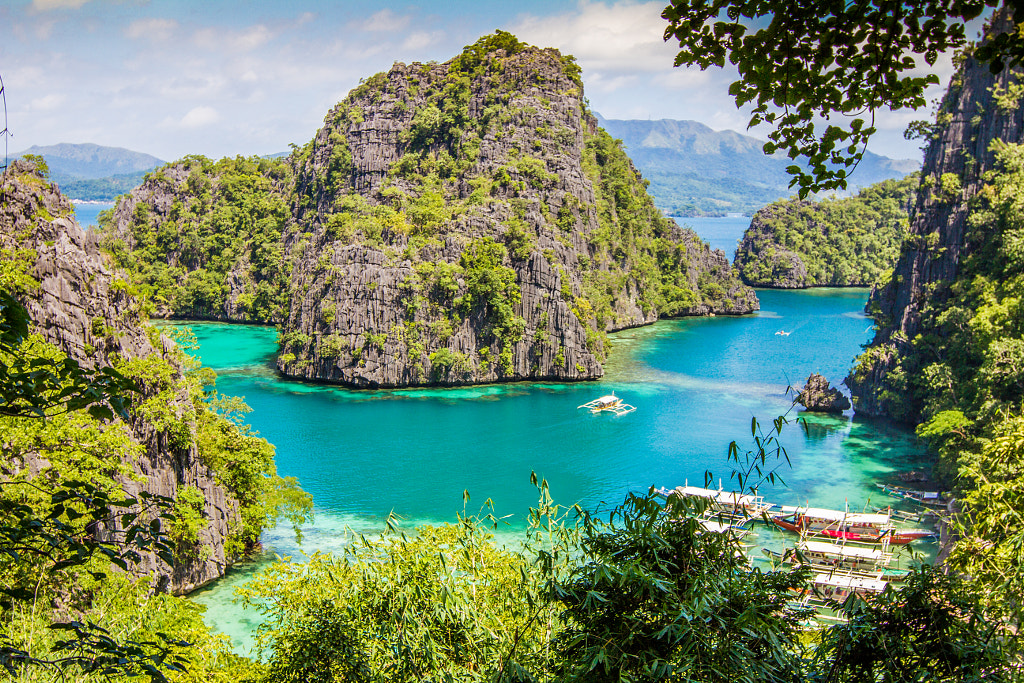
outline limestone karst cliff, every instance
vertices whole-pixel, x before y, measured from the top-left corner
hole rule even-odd
[[[957,384],[962,380],[974,383],[970,377],[957,378],[951,367],[965,362],[963,370],[973,377],[984,362],[984,352],[976,360],[954,359],[949,354],[964,355],[948,344],[963,330],[971,315],[969,308],[946,311],[947,303],[970,285],[961,281],[963,265],[973,256],[1002,241],[1001,227],[992,224],[995,234],[986,236],[981,215],[972,227],[970,215],[981,207],[982,193],[990,174],[998,169],[997,157],[1005,143],[1024,143],[1024,110],[1020,105],[1019,71],[1007,68],[996,74],[967,55],[953,77],[929,134],[916,207],[912,212],[909,232],[889,283],[874,292],[868,307],[878,324],[876,336],[846,381],[853,393],[855,408],[859,414],[889,417],[910,422],[920,421],[926,403],[932,403],[931,414],[941,408],[943,395],[957,401]],[[994,17],[992,30],[1005,31],[1010,23],[1005,11]],[[977,340],[964,343],[974,348],[968,355],[978,355],[989,342]]]
[[[585,380],[601,376],[608,331],[650,323],[663,316],[747,313],[757,309],[756,296],[739,282],[727,259],[655,209],[644,182],[620,146],[603,131],[586,108],[577,65],[554,50],[531,47],[502,32],[482,39],[445,64],[400,64],[365,81],[329,113],[313,139],[282,162],[182,160],[160,170],[120,203],[105,228],[105,240],[123,264],[133,268],[169,314],[281,322],[280,372],[292,377],[370,387],[469,383],[529,379]],[[249,213],[235,185],[256,187],[258,214]],[[239,164],[250,164],[239,182]],[[212,246],[225,234],[221,251]]]
[[[86,368],[114,366],[136,380],[141,390],[130,413],[130,423],[71,423],[67,427],[76,447],[88,451],[95,435],[124,429],[130,442],[120,463],[116,455],[101,449],[93,457],[109,461],[100,470],[103,475],[123,469],[113,479],[131,497],[145,491],[181,501],[180,492],[188,489],[194,527],[181,540],[173,567],[151,553],[144,553],[136,571],[151,578],[155,589],[186,592],[219,577],[252,538],[243,538],[244,496],[233,490],[223,468],[218,472],[209,449],[201,450],[196,433],[213,425],[216,419],[197,410],[183,382],[183,370],[175,343],[147,325],[127,274],[111,268],[95,234],[84,231],[74,219],[72,204],[29,161],[15,161],[4,174],[0,202],[0,245],[7,272],[22,270],[28,284],[11,288],[31,316],[34,334]],[[5,434],[0,469],[4,478],[17,476],[21,471],[45,471],[57,466],[46,439],[30,436],[44,421],[31,421],[28,428],[7,417],[0,430]],[[102,535],[121,528],[122,518],[113,516]]]

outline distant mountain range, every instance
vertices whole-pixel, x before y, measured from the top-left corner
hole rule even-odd
[[[763,141],[730,130],[716,131],[698,122],[666,119],[658,120],[609,120],[597,115],[600,123],[612,136],[622,140],[628,153],[650,184],[649,189],[658,207],[669,214],[678,216],[723,215],[730,213],[752,214],[765,205],[793,194],[785,168],[792,163],[785,155],[765,156],[762,150]],[[141,184],[145,173],[164,164],[163,160],[151,155],[126,149],[89,144],[63,143],[49,146],[34,146],[22,152],[43,156],[49,166],[51,177],[67,195],[75,199],[109,201]],[[918,169],[921,163],[909,159],[895,160],[868,152],[851,177],[851,193],[885,179],[901,177]],[[285,151],[268,157],[287,156]]]
[[[16,155],[32,154],[43,156],[49,168],[51,180],[57,183],[64,194],[74,199],[109,201],[141,184],[145,173],[166,163],[160,159],[151,155],[122,148],[102,146],[90,143],[81,144],[62,143],[48,146],[33,146]]]
[[[794,192],[789,186],[791,177],[784,169],[793,163],[785,155],[765,156],[762,150],[763,141],[728,130],[716,131],[698,122],[666,119],[658,120],[608,120],[598,115],[600,125],[613,136],[622,140],[628,154],[650,184],[649,189],[659,207],[671,215],[692,216],[737,213],[751,215],[760,208],[778,199],[791,196]],[[886,179],[902,177],[920,168],[920,162],[908,159],[895,160],[867,152],[850,179],[850,193]]]

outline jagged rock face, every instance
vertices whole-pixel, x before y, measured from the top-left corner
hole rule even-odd
[[[968,56],[952,81],[939,111],[936,132],[926,151],[922,173],[922,187],[911,220],[910,231],[889,283],[873,293],[867,308],[879,322],[879,329],[867,352],[874,361],[868,365],[862,363],[845,381],[852,391],[857,412],[861,414],[916,421],[916,413],[896,415],[885,395],[888,387],[887,376],[914,337],[921,331],[921,315],[926,299],[946,296],[946,288],[957,276],[970,244],[966,238],[969,201],[982,187],[984,174],[995,167],[994,141],[1019,143],[1024,141],[1024,110],[1020,106],[1000,107],[993,96],[994,86],[1005,92],[1019,77],[1019,72],[1008,69],[993,75],[988,67]],[[993,19],[992,30],[1002,32],[1011,29],[1008,13],[1002,9]]]
[[[469,70],[459,59],[438,65],[398,65],[366,82],[333,110],[311,144],[296,155],[296,220],[313,230],[286,235],[286,251],[296,262],[292,277],[293,297],[278,368],[288,376],[371,387],[541,379],[576,380],[602,376],[603,332],[650,323],[665,314],[747,313],[758,308],[755,294],[738,283],[725,257],[657,213],[635,169],[584,108],[581,84],[557,50],[526,48],[519,52],[491,51]],[[494,304],[472,299],[472,255],[481,243],[504,245],[493,265],[514,277],[515,290],[504,303],[519,329],[509,335],[507,323],[495,318]],[[361,198],[366,227],[341,227],[354,193]],[[439,221],[426,217],[429,198],[444,209]],[[456,123],[456,134],[435,123],[439,118]],[[447,272],[447,287],[439,285],[438,271]],[[665,298],[666,282],[680,289]],[[651,275],[660,267],[670,272],[669,277]],[[395,206],[405,213],[400,219],[388,211]]]
[[[851,401],[837,388],[831,387],[827,379],[819,374],[811,374],[808,378],[804,387],[796,397],[795,402],[803,406],[807,411],[840,414],[851,408]]]
[[[99,250],[96,236],[82,229],[74,218],[72,204],[56,188],[43,180],[29,162],[15,161],[5,174],[0,199],[0,249],[33,249],[31,274],[41,285],[21,299],[33,321],[34,331],[85,367],[109,366],[115,354],[123,358],[143,358],[155,353],[166,357],[174,344],[165,337],[151,336],[144,330],[138,301],[128,293],[128,275],[108,268],[106,256]],[[180,562],[173,569],[151,553],[143,553],[137,572],[153,577],[155,587],[176,592],[186,592],[220,577],[231,559],[225,557],[224,543],[231,525],[237,521],[238,506],[199,458],[194,442],[185,450],[171,448],[168,434],[137,418],[130,426],[134,439],[145,447],[144,454],[131,464],[142,480],[118,478],[127,494],[134,496],[143,490],[174,499],[180,487],[194,486],[204,494],[206,526],[199,531],[199,542],[210,551],[204,558]],[[110,529],[120,529],[120,519],[112,519]]]
[[[316,137],[282,163],[239,159],[229,163],[189,158],[160,169],[118,206],[105,232],[105,245],[167,304],[166,314],[283,323],[278,370],[290,377],[368,387],[474,383],[529,379],[579,380],[601,377],[607,332],[650,323],[664,316],[748,313],[758,308],[756,295],[739,281],[725,256],[659,213],[631,161],[586,110],[578,66],[554,50],[529,47],[500,32],[477,43],[446,64],[400,64],[365,81],[329,113]],[[174,241],[186,237],[190,243],[207,245],[200,259]],[[248,183],[259,201],[238,200],[237,186]],[[228,250],[211,249],[229,231]],[[225,220],[203,220],[202,212],[229,217]],[[263,207],[261,217],[248,217],[251,206]],[[275,237],[258,238],[266,225]]]

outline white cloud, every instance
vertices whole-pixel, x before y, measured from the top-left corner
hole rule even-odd
[[[564,53],[573,55],[584,69],[585,75],[588,70],[627,72],[657,72],[670,70],[676,50],[662,39],[666,23],[660,16],[665,3],[660,0],[645,3],[623,2],[611,4],[582,0],[575,11],[547,17],[525,16],[512,31],[523,40],[542,47],[554,46]]]
[[[408,36],[402,44],[402,48],[408,50],[419,50],[441,42],[446,34],[442,31],[426,32],[418,31]]]
[[[51,36],[56,23],[54,20],[50,20],[40,23],[35,27],[34,32],[37,39],[43,41],[48,40]]]
[[[132,21],[125,30],[125,34],[128,38],[135,39],[144,39],[148,41],[164,42],[170,39],[178,26],[177,22],[171,19],[150,18]]]
[[[46,95],[42,97],[31,100],[30,105],[31,110],[38,111],[49,111],[58,109],[65,100],[65,96],[56,93]]]
[[[699,67],[676,67],[666,73],[654,75],[653,82],[662,87],[672,89],[689,89],[694,87],[707,85],[711,80],[711,74],[706,71],[701,71]]]
[[[273,33],[264,25],[260,24],[252,27],[231,38],[232,47],[237,50],[248,51],[253,50],[261,46],[270,41],[273,37]]]
[[[587,78],[587,83],[588,91],[602,93],[610,93],[637,82],[637,77],[632,75],[610,75],[600,72],[592,72]]]
[[[400,15],[386,8],[370,16],[366,21],[361,24],[362,30],[377,32],[394,32],[403,30],[409,25],[411,17],[408,14]]]
[[[187,128],[198,128],[210,125],[219,121],[220,117],[218,113],[214,108],[207,106],[198,106],[189,111],[180,121],[180,126]]]
[[[39,11],[47,11],[57,9],[78,9],[90,0],[32,0],[32,8]]]

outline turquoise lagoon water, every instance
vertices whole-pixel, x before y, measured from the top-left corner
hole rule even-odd
[[[204,364],[218,371],[218,391],[243,397],[252,408],[250,423],[276,447],[280,474],[295,477],[314,498],[316,518],[299,549],[286,528],[270,529],[263,538],[267,556],[341,548],[346,527],[364,531],[380,530],[389,513],[397,513],[409,524],[452,521],[463,508],[463,490],[471,494],[470,513],[490,498],[498,515],[509,515],[510,530],[520,529],[537,492],[529,480],[531,470],[547,479],[556,502],[594,507],[619,503],[628,492],[646,492],[650,487],[702,483],[708,470],[729,487],[728,446],[735,439],[744,450],[751,448],[751,418],[757,418],[767,428],[791,406],[787,386],[801,384],[811,372],[821,372],[835,384],[843,378],[872,329],[863,312],[867,290],[818,290],[797,292],[759,291],[762,309],[757,315],[674,320],[612,335],[612,351],[602,381],[571,384],[525,383],[467,388],[361,391],[281,381],[272,369],[275,332],[272,328],[206,323],[192,325]],[[922,465],[925,449],[910,433],[883,423],[815,416],[798,425],[795,412],[781,435],[792,465],[779,466],[785,485],[763,485],[760,490],[773,502],[863,509],[866,504],[890,504],[873,483],[895,471]],[[256,561],[194,596],[208,607],[207,621],[230,635],[241,652],[249,648],[254,616],[232,603],[233,590],[261,564]],[[611,391],[638,408],[625,416],[591,415],[576,406]],[[758,527],[755,542],[778,549],[787,541],[780,533]]]

